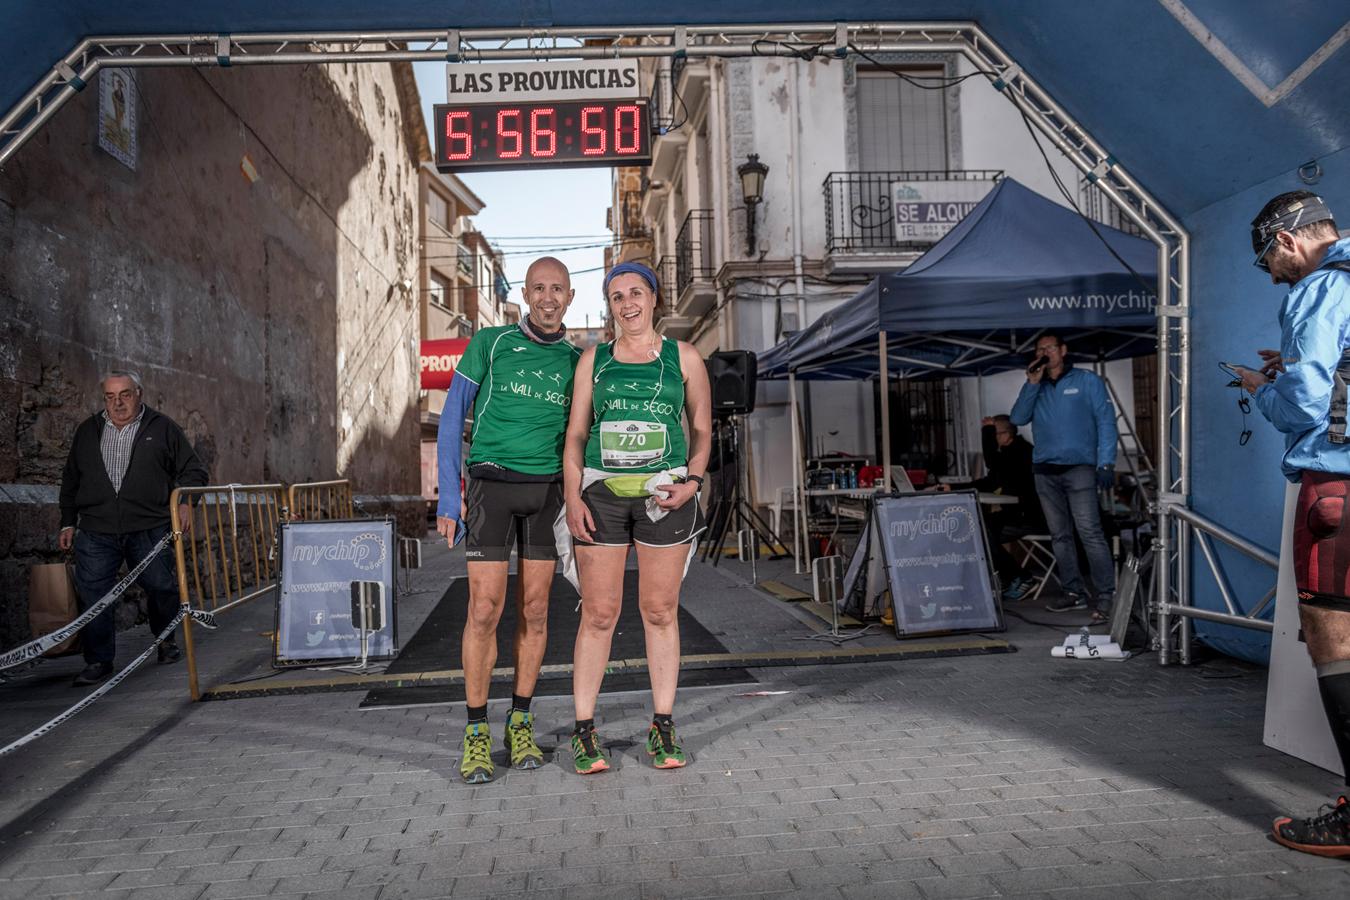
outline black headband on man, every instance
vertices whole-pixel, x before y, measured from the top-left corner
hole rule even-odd
[[[1265,256],[1272,247],[1276,234],[1287,231],[1293,231],[1301,227],[1321,221],[1333,220],[1333,215],[1323,199],[1315,195],[1294,200],[1263,217],[1259,217],[1251,223],[1252,251],[1257,254],[1254,264],[1261,268]]]

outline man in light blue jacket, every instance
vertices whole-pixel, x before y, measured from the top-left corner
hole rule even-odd
[[[1059,335],[1044,333],[1036,342],[1036,358],[1027,370],[1027,379],[1009,415],[1012,424],[1033,426],[1034,441],[1033,466],[1037,490],[1051,535],[1053,551],[1064,596],[1045,607],[1054,612],[1086,609],[1088,592],[1079,568],[1074,533],[1081,539],[1088,560],[1095,604],[1093,621],[1105,621],[1111,606],[1115,585],[1114,565],[1102,528],[1096,488],[1114,485],[1117,433],[1114,408],[1103,380],[1094,373],[1073,367],[1067,360],[1068,348]]]
[[[1350,496],[1350,439],[1347,435],[1347,382],[1350,378],[1350,239],[1340,239],[1330,210],[1320,196],[1301,190],[1282,194],[1269,201],[1251,225],[1255,265],[1269,275],[1274,283],[1292,286],[1280,309],[1281,349],[1259,351],[1265,363],[1261,371],[1239,369],[1243,387],[1253,394],[1260,412],[1285,436],[1284,475],[1300,486],[1293,531],[1293,560],[1302,636],[1317,673],[1319,691],[1348,783],[1350,779],[1350,528],[1346,528]],[[1280,844],[1316,855],[1350,859],[1350,802],[1342,794],[1327,813],[1302,820],[1282,815],[1273,822],[1273,836]]]

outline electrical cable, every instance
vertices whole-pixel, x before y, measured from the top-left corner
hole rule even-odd
[[[1028,116],[1019,109],[1022,119],[1054,182],[1062,195],[1071,207],[1088,226],[1107,250],[1136,280],[1146,295],[1152,292],[1146,281],[1111,245],[1097,227],[1097,223],[1084,214],[1070,193],[1052,164]]]
[[[944,90],[958,85],[971,78],[982,75],[982,72],[974,71],[965,75],[950,78],[942,76],[918,75],[895,67],[870,55],[853,44],[848,44],[849,50],[876,66],[894,75],[914,87],[923,90]],[[939,81],[939,84],[924,84],[923,81]]]

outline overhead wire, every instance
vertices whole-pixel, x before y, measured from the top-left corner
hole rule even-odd
[[[1098,228],[1096,223],[1082,211],[1075,199],[1064,184],[1059,174],[1052,164],[1028,116],[1019,109],[1024,123],[1050,174],[1053,181],[1068,204],[1088,226],[1106,249],[1139,284],[1146,295],[1153,291],[1142,276],[1133,268],[1107,240]]]

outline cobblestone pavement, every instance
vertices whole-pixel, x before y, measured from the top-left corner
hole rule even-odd
[[[1041,896],[1176,897],[1350,897],[1350,865],[1286,851],[1265,836],[1275,811],[1312,812],[1339,789],[1336,777],[1261,746],[1265,671],[1226,660],[1162,670],[1149,655],[1122,663],[1055,661],[1047,653],[1058,632],[1009,619],[1016,654],[755,670],[759,685],[686,689],[676,707],[681,736],[694,758],[686,770],[652,771],[640,746],[650,713],[645,693],[603,695],[598,720],[616,770],[584,778],[572,774],[564,742],[572,714],[567,698],[539,698],[535,704],[545,744],[563,751],[537,772],[503,772],[492,785],[469,787],[458,781],[459,705],[358,711],[359,692],[187,704],[180,672],[150,667],[72,723],[0,763],[0,898],[228,898],[232,897],[397,898],[465,896],[620,897],[791,895],[816,898]],[[695,564],[686,587],[686,604],[732,650],[802,647],[811,617],[750,588],[732,560],[716,571]],[[79,695],[63,685],[78,663],[58,660],[24,681],[0,687],[0,734],[6,741]],[[201,642],[211,678],[258,669],[256,639],[265,611]],[[463,563],[441,551],[418,579],[443,584]],[[409,596],[400,612],[409,635],[436,597]],[[489,707],[499,742],[505,704]],[[895,646],[885,634],[866,643]]]

